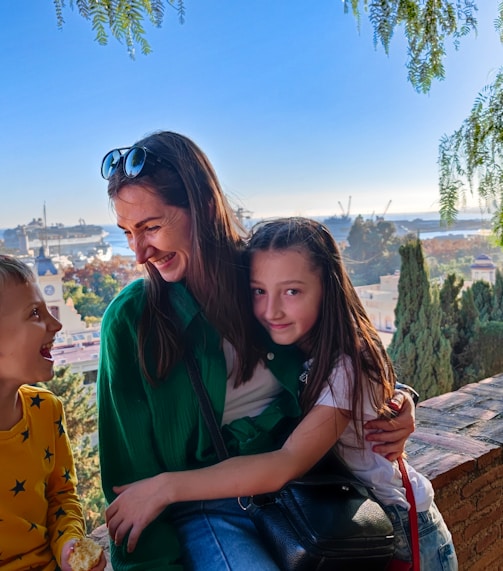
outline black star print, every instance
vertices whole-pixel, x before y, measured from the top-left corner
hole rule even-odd
[[[66,482],[70,481],[71,479],[70,471],[67,469],[65,469],[63,476]]]
[[[58,530],[58,539],[62,537],[64,534],[64,530]]]
[[[50,452],[49,448],[48,446],[45,450],[45,459],[49,461],[54,454]]]
[[[14,492],[14,496],[16,496],[18,493],[26,491],[24,488],[24,483],[25,485],[26,480],[25,480],[21,482],[16,479],[16,485],[11,489],[9,490]]]
[[[60,420],[55,421],[55,424],[58,426],[58,430],[59,436],[62,436],[65,432],[63,425],[63,420],[61,416],[59,419]]]
[[[40,410],[40,404],[46,399],[42,399],[38,393],[36,397],[31,397],[32,402],[31,407],[37,406]]]
[[[29,429],[27,429],[27,430],[21,433],[23,437],[23,441],[21,442],[25,442],[29,437]]]
[[[38,528],[37,524],[32,522],[29,531],[33,531],[31,530],[36,529]]]
[[[57,519],[62,516],[66,515],[66,513],[63,508],[60,507],[55,514],[56,518]]]

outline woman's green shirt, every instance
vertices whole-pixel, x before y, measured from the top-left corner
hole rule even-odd
[[[184,363],[176,364],[168,378],[154,387],[143,376],[138,359],[138,325],[146,300],[143,280],[138,280],[125,288],[109,306],[103,318],[97,388],[99,415],[99,444],[103,488],[108,503],[114,499],[113,486],[129,483],[164,472],[198,468],[216,463],[217,459]],[[302,365],[302,357],[294,347],[281,347],[268,342],[268,366],[286,390],[259,417],[239,419],[224,428],[227,446],[232,455],[266,452],[279,447],[285,435],[286,425],[290,428],[300,413],[298,402],[298,379]],[[168,285],[170,300],[182,330],[184,346],[192,351],[195,356],[218,421],[222,419],[226,387],[226,367],[221,338],[204,317],[198,305],[181,283]],[[167,510],[143,532],[134,554],[127,554],[124,547],[111,546],[113,568],[117,571],[168,571],[181,570],[177,540]]]

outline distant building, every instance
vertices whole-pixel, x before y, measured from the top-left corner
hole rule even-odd
[[[399,271],[392,275],[381,276],[379,284],[368,285],[364,286],[356,286],[355,289],[368,314],[371,321],[378,331],[393,333],[396,329],[394,324],[395,314],[395,309],[398,298],[398,291]]]
[[[489,255],[481,254],[475,259],[474,263],[470,266],[472,282],[478,281],[482,280],[494,285],[496,277],[496,265],[492,261]]]
[[[49,310],[56,318],[62,322],[63,328],[57,336],[62,340],[64,337],[69,336],[73,333],[86,329],[86,324],[75,309],[72,300],[65,301],[63,295],[63,289],[62,274],[55,266],[51,258],[46,256],[44,248],[40,247],[39,255],[35,259],[35,264],[34,271]]]
[[[35,275],[49,310],[62,324],[62,330],[58,332],[52,352],[56,365],[70,365],[73,372],[89,373],[97,370],[100,338],[100,326],[87,327],[87,325],[75,308],[71,298],[65,301],[63,295],[63,289],[62,272],[56,268],[51,258],[46,255],[42,246],[36,259],[33,267]]]

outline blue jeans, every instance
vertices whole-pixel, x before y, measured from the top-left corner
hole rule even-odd
[[[260,540],[254,524],[246,512],[240,508],[236,498],[219,500],[186,502],[170,506],[170,517],[176,528],[182,549],[184,569],[188,571],[280,571],[274,562]]]
[[[458,571],[458,564],[451,534],[434,502],[428,511],[418,513],[418,522],[420,553],[420,561],[421,571]],[[391,521],[393,525],[395,536],[395,558],[411,562],[412,557],[411,552],[408,511],[403,507],[392,505],[383,507]]]

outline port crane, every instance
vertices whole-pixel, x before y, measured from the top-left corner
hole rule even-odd
[[[338,202],[340,209],[341,209],[343,218],[349,218],[350,213],[351,201],[352,197],[350,196],[349,195],[347,210],[345,211],[343,206],[341,202],[339,200]]]

